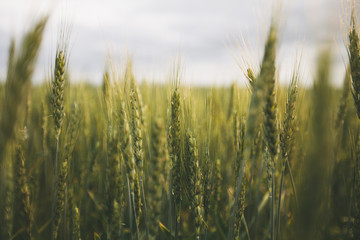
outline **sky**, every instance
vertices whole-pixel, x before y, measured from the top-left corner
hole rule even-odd
[[[311,84],[316,72],[316,60],[319,50],[330,45],[333,56],[332,82],[339,87],[342,83],[345,66],[346,53],[344,35],[342,1],[338,0],[186,0],[179,1],[167,0],[136,0],[132,1],[118,0],[10,0],[0,0],[0,80],[5,78],[9,45],[11,37],[15,37],[18,41],[37,19],[45,13],[50,13],[50,21],[46,30],[33,81],[38,84],[50,73],[55,52],[59,29],[64,21],[71,25],[69,65],[70,81],[85,81],[101,85],[103,72],[110,60],[121,71],[128,55],[132,58],[135,75],[140,80],[145,79],[150,82],[165,82],[169,77],[172,64],[181,55],[184,72],[184,82],[194,85],[228,85],[235,81],[241,85],[246,83],[242,70],[249,65],[256,70],[260,64],[264,45],[271,18],[275,15],[280,24],[277,56],[279,80],[282,84],[288,83],[295,63],[301,57],[303,82],[306,86]]]

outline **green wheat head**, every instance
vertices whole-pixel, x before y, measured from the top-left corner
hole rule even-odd
[[[64,50],[58,50],[56,54],[55,62],[54,75],[52,79],[51,86],[51,94],[50,94],[53,116],[55,125],[55,129],[56,139],[58,139],[60,134],[63,122],[64,112],[64,94],[65,80],[65,76],[66,58]]]

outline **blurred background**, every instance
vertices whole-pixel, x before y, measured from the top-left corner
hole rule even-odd
[[[132,1],[106,0],[102,1],[90,0],[55,1],[47,0],[1,0],[0,5],[0,80],[4,81],[7,65],[8,49],[11,37],[18,39],[36,19],[45,13],[51,13],[51,20],[48,26],[33,81],[40,84],[50,73],[50,69],[55,52],[58,34],[61,24],[65,22],[71,26],[69,71],[70,70],[71,81],[85,81],[98,85],[102,83],[102,74],[110,55],[115,65],[123,65],[128,54],[133,60],[135,74],[139,80],[145,79],[150,82],[167,82],[172,61],[180,54],[184,63],[185,81],[190,84],[202,86],[223,85],[227,86],[235,81],[244,86],[246,81],[241,70],[248,64],[256,70],[261,58],[268,27],[273,14],[280,22],[280,40],[278,48],[279,78],[280,84],[287,84],[296,59],[302,56],[303,81],[304,85],[310,85],[314,74],[317,52],[329,44],[333,55],[332,81],[337,87],[342,84],[345,67],[344,59],[347,59],[344,36],[345,30],[342,23],[345,19],[342,1],[336,0],[285,0],[281,1],[255,0],[199,0],[195,1],[145,0]],[[237,46],[236,41],[240,42],[241,48]],[[246,64],[240,59],[246,59]]]

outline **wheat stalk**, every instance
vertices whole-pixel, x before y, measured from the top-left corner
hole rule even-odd
[[[349,43],[348,50],[350,66],[351,70],[352,84],[352,93],[356,108],[358,117],[360,118],[360,47],[359,36],[358,32],[357,19],[354,14],[354,10],[352,11],[351,20],[351,29],[349,33]]]
[[[234,225],[235,212],[238,207],[238,200],[241,193],[241,189],[246,163],[250,159],[251,153],[251,146],[253,142],[256,137],[262,118],[262,113],[265,103],[264,98],[266,97],[266,93],[264,88],[269,84],[274,77],[275,73],[275,63],[276,41],[276,33],[275,26],[271,25],[267,41],[265,47],[263,59],[261,67],[260,73],[254,84],[254,88],[251,97],[250,104],[247,121],[246,122],[246,130],[244,144],[244,159],[240,168],[240,172],[237,180],[235,194],[235,200],[233,209],[231,213],[230,222],[229,226],[232,226]],[[232,239],[233,232],[231,227],[229,227],[228,240]]]
[[[149,206],[152,211],[149,213],[150,217],[150,224],[149,228],[152,239],[156,239],[158,235],[158,223],[160,218],[161,210],[161,201],[165,179],[164,170],[164,166],[167,156],[166,138],[165,136],[163,119],[158,116],[153,120],[151,127],[151,162],[150,167],[151,173],[148,181],[149,191],[150,197],[148,198]]]
[[[21,115],[24,109],[28,94],[31,78],[34,71],[36,61],[42,40],[42,35],[49,17],[44,17],[38,21],[35,25],[25,36],[22,42],[21,48],[16,56],[14,52],[14,44],[11,46],[8,69],[8,74],[6,79],[4,99],[2,103],[0,125],[0,165],[1,167],[7,143],[14,139],[15,127],[17,119],[21,119]]]
[[[180,222],[180,215],[179,217],[182,195],[181,197],[182,192],[181,181],[181,154],[180,123],[180,95],[178,86],[176,86],[172,93],[171,100],[171,117],[169,135],[170,133],[170,144],[172,165],[171,174],[171,193],[173,198],[174,204],[176,224],[175,225],[175,237],[177,240],[178,230],[177,226]]]
[[[32,221],[33,219],[31,211],[30,194],[25,166],[25,159],[22,147],[21,145],[16,145],[16,152],[14,168],[15,186],[14,192],[13,221],[13,236],[17,235],[17,239],[32,239],[31,230]]]
[[[299,75],[298,71],[294,71],[290,85],[288,89],[288,94],[286,104],[286,108],[284,113],[284,117],[282,130],[280,134],[280,146],[282,161],[281,178],[280,176],[279,193],[277,211],[277,239],[279,239],[280,229],[280,213],[282,188],[283,184],[286,167],[289,163],[290,157],[293,151],[295,134],[296,129],[295,122],[295,106],[298,93],[298,89]],[[290,169],[287,170],[290,171]]]
[[[79,118],[79,110],[77,104],[73,104],[71,112],[70,123],[66,140],[66,144],[64,148],[64,158],[61,164],[57,181],[56,181],[54,205],[53,208],[53,229],[52,236],[54,240],[58,239],[59,233],[59,228],[64,209],[65,209],[66,197],[65,192],[66,194],[66,188],[68,184],[69,170],[71,163],[72,156],[77,138],[78,134]]]

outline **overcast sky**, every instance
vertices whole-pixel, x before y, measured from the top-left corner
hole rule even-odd
[[[140,79],[145,78],[151,81],[163,81],[167,78],[172,62],[180,52],[185,66],[185,77],[187,82],[198,85],[227,85],[236,80],[241,84],[245,82],[241,71],[236,62],[240,56],[245,56],[254,67],[259,65],[271,14],[277,12],[281,23],[278,59],[280,69],[280,81],[284,83],[288,82],[293,64],[296,59],[296,53],[302,53],[305,83],[309,84],[316,69],[316,56],[320,47],[330,40],[334,42],[332,46],[334,61],[333,80],[335,84],[340,85],[343,79],[344,65],[343,58],[347,58],[344,46],[343,31],[340,22],[342,10],[340,0],[215,0],[135,0],[131,1],[119,0],[68,0],[64,1],[40,0],[0,0],[0,79],[5,77],[9,44],[11,36],[20,37],[43,12],[51,12],[51,18],[46,30],[45,37],[33,82],[40,82],[44,75],[49,73],[55,50],[58,29],[62,19],[67,18],[72,26],[70,42],[70,72],[73,79],[84,79],[96,84],[101,83],[107,56],[109,52],[116,63],[123,63],[128,52],[134,63],[135,75]],[[234,48],[236,38],[244,37],[248,49],[247,53]],[[281,11],[273,10],[278,7],[280,1],[282,6]]]

